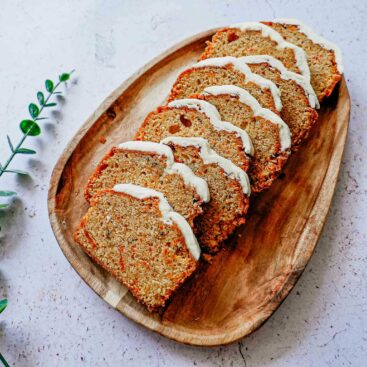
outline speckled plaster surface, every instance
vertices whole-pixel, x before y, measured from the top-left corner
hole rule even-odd
[[[9,212],[0,214],[1,231],[0,264],[0,297],[8,297],[10,305],[0,318],[0,350],[13,366],[264,366],[365,366],[367,358],[367,162],[366,124],[367,102],[366,46],[367,42],[367,1],[361,1],[171,1],[78,0],[48,1],[2,0],[0,16],[0,96],[0,156],[2,161],[7,153],[5,134],[18,139],[18,121],[27,115],[26,106],[45,78],[56,76],[58,72],[77,68],[77,78],[67,91],[67,97],[61,113],[54,115],[54,124],[45,124],[43,136],[28,143],[40,153],[28,160],[16,159],[14,167],[32,170],[32,177],[26,180],[10,176],[1,178],[1,189],[14,189],[20,193]],[[58,247],[49,224],[47,212],[47,191],[51,171],[60,153],[82,123],[115,87],[153,57],[182,39],[208,28],[245,20],[269,19],[275,17],[300,17],[327,37],[339,44],[344,52],[345,72],[353,101],[350,129],[336,192],[327,222],[315,253],[296,287],[280,308],[263,327],[247,339],[229,346],[207,349],[184,346],[165,339],[134,324],[109,307],[88,288],[70,266]]]

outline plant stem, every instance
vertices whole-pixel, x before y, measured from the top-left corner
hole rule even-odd
[[[5,166],[0,166],[0,178],[5,171],[6,173],[6,170],[9,165],[17,153],[17,151],[22,145],[26,139],[33,126],[33,124],[25,134],[24,132],[24,134],[20,141],[17,145],[13,150],[12,153],[4,165]],[[52,95],[54,95],[56,90],[62,82],[60,80],[54,87],[52,93],[51,91],[45,101],[41,107],[39,112],[38,117],[40,116],[45,106],[48,102]]]
[[[2,362],[3,366],[6,367],[10,367],[9,365],[1,353],[0,354],[0,362]]]
[[[11,162],[12,160],[15,156],[17,154],[16,151],[21,147],[28,135],[28,131],[26,134],[25,132],[22,138],[15,148],[3,167],[1,168],[0,173],[0,177],[1,177],[3,173],[4,173]],[[27,130],[30,131],[30,130],[31,129]]]

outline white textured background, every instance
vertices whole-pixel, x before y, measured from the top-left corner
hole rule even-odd
[[[0,161],[7,157],[6,132],[15,140],[19,139],[18,122],[27,115],[26,105],[34,99],[45,78],[55,78],[59,72],[77,69],[77,81],[67,90],[67,100],[60,114],[56,114],[54,124],[45,124],[41,138],[29,139],[28,146],[37,148],[39,154],[32,159],[16,160],[12,167],[32,170],[32,178],[24,180],[8,175],[0,179],[0,189],[14,189],[20,193],[10,212],[0,214],[0,223],[3,228],[0,246],[0,296],[9,298],[9,307],[0,317],[0,350],[13,366],[299,366],[366,366],[367,354],[367,220],[367,145],[366,140],[367,84],[366,59],[367,39],[367,1],[349,1],[198,1],[78,0],[49,1],[1,0],[0,12]],[[338,185],[328,220],[314,255],[298,284],[280,308],[262,328],[247,339],[226,347],[205,349],[180,345],[137,326],[109,307],[88,288],[70,266],[58,247],[49,224],[47,210],[47,191],[51,171],[62,150],[80,126],[110,92],[140,67],[162,51],[189,36],[209,28],[245,20],[270,19],[274,17],[299,17],[341,46],[344,55],[346,74],[352,99],[352,119]]]

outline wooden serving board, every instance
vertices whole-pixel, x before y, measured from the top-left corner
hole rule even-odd
[[[254,199],[247,221],[229,241],[229,246],[218,254],[211,265],[203,268],[201,272],[179,291],[162,315],[148,313],[145,308],[138,304],[128,291],[105,271],[95,264],[73,241],[74,229],[88,207],[83,195],[87,180],[102,156],[114,145],[133,138],[134,134],[148,112],[154,109],[165,100],[173,83],[179,72],[196,61],[214,30],[193,37],[164,53],[140,70],[111,94],[85,123],[66,148],[53,171],[49,193],[49,213],[52,226],[59,245],[72,266],[92,289],[112,306],[129,318],[167,337],[183,343],[204,346],[212,346],[230,343],[251,333],[270,317],[291,290],[311,257],[325,221],[335,188],[348,128],[350,107],[350,99],[344,79],[331,97],[322,106],[318,122],[305,146],[290,158],[283,175],[271,188]]]

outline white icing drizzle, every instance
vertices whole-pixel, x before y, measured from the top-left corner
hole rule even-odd
[[[204,89],[204,94],[216,95],[220,95],[225,94],[237,97],[239,101],[248,106],[252,109],[254,117],[255,116],[261,117],[279,126],[279,137],[281,146],[281,150],[284,151],[291,147],[291,133],[287,124],[277,115],[268,109],[262,108],[256,99],[247,91],[239,87],[232,85],[225,85],[221,86],[214,86],[208,87]]]
[[[264,37],[269,37],[270,39],[278,44],[278,48],[284,49],[287,48],[293,49],[296,60],[296,64],[301,74],[305,76],[307,80],[310,80],[310,72],[307,61],[307,57],[303,49],[291,43],[285,41],[281,35],[276,31],[270,27],[258,22],[245,22],[231,25],[230,28],[236,28],[242,31],[252,30],[253,31],[260,31]]]
[[[174,158],[172,150],[167,146],[159,143],[144,141],[129,141],[118,145],[120,149],[135,151],[149,152],[160,155],[165,156],[167,160],[165,172],[168,174],[178,174],[183,178],[185,185],[193,187],[201,199],[202,201],[206,203],[210,201],[210,197],[208,185],[206,181],[194,174],[194,173],[188,166],[174,162]]]
[[[229,132],[234,133],[241,138],[245,152],[250,155],[254,155],[254,149],[250,138],[246,131],[237,127],[230,123],[226,121],[221,121],[220,115],[218,111],[214,106],[207,102],[202,100],[196,99],[188,99],[183,99],[175,100],[169,103],[167,107],[176,108],[187,108],[195,110],[206,115],[209,119],[213,126],[218,130],[223,130]]]
[[[128,141],[118,145],[118,149],[119,148],[132,151],[138,151],[154,153],[156,154],[165,156],[167,159],[167,166],[171,166],[174,162],[174,158],[172,150],[168,147],[159,143],[146,141]]]
[[[181,163],[175,163],[169,168],[165,170],[169,173],[175,173],[180,175],[184,178],[185,185],[194,187],[197,193],[203,202],[208,203],[210,200],[210,194],[207,182],[203,179],[194,174],[192,170],[186,165]]]
[[[161,213],[163,222],[171,226],[173,222],[178,226],[184,238],[186,245],[193,257],[197,260],[199,259],[201,251],[199,245],[195,236],[190,226],[186,220],[178,213],[173,211],[167,200],[163,194],[158,191],[131,184],[116,184],[113,189],[116,192],[124,193],[134,197],[138,199],[144,199],[152,197],[157,197],[159,200],[159,209]]]
[[[161,143],[166,144],[173,143],[171,144],[179,145],[184,147],[193,146],[199,149],[201,158],[202,158],[205,164],[218,164],[224,171],[229,178],[235,179],[239,182],[245,195],[249,196],[251,193],[251,188],[249,179],[247,174],[242,169],[237,166],[230,160],[218,155],[215,151],[211,149],[207,140],[202,138],[196,137],[192,137],[188,138],[184,137],[179,137],[171,136],[173,137],[168,137],[162,140]]]
[[[192,68],[211,67],[218,67],[223,68],[230,64],[234,67],[234,69],[241,73],[245,75],[245,81],[254,83],[263,89],[269,89],[272,95],[277,112],[282,110],[282,104],[280,96],[280,92],[276,85],[271,81],[256,74],[251,72],[251,69],[247,65],[242,62],[240,62],[238,58],[231,56],[227,56],[225,57],[211,58],[200,61],[192,66]]]
[[[306,25],[301,21],[297,19],[289,18],[277,18],[272,21],[274,23],[294,25],[298,26],[299,31],[305,35],[313,42],[319,45],[328,50],[334,51],[335,59],[339,73],[343,74],[344,69],[341,50],[337,45],[317,34],[313,29]]]
[[[167,200],[162,193],[152,189],[133,184],[116,184],[113,189],[116,192],[125,193],[138,199],[143,199],[151,197],[158,197],[160,200],[159,204],[159,208],[161,212],[164,219],[168,219],[166,217],[169,212],[173,211],[172,207],[169,204]]]
[[[254,55],[252,56],[248,56],[240,57],[239,60],[243,61],[247,64],[252,64],[267,63],[272,67],[280,71],[281,78],[285,80],[292,80],[302,87],[305,92],[309,102],[311,108],[320,108],[319,102],[317,97],[309,81],[302,75],[293,72],[289,70],[285,67],[281,61],[269,55]]]

